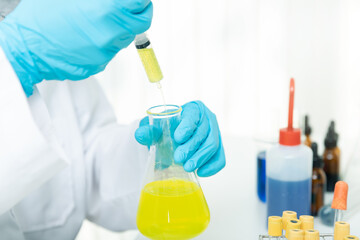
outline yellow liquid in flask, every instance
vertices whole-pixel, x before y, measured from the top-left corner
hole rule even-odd
[[[154,240],[181,240],[190,239],[198,235],[205,230],[210,221],[210,216],[209,209],[201,189],[196,183],[189,181],[177,179],[169,179],[167,180],[155,181],[146,185],[142,191],[137,216],[137,225],[140,232],[147,237]]]

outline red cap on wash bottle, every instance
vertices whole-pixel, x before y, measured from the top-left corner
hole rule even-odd
[[[289,146],[293,146],[300,145],[301,143],[301,130],[297,128],[293,128],[293,117],[294,99],[295,85],[294,80],[295,79],[291,78],[290,83],[290,97],[289,102],[288,123],[288,127],[286,128],[280,129],[280,134],[279,143],[282,145]]]

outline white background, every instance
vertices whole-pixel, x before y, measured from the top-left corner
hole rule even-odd
[[[345,163],[356,156],[357,150],[355,146],[360,133],[360,1],[355,0],[160,0],[154,0],[154,17],[152,26],[148,33],[164,75],[162,83],[168,103],[183,104],[192,100],[201,100],[217,115],[223,136],[237,136],[253,138],[277,138],[277,128],[286,126],[289,78],[294,76],[296,85],[295,101],[297,124],[301,123],[302,116],[306,113],[310,115],[314,138],[323,146],[323,137],[331,119],[335,119],[337,131],[340,135],[340,147],[342,151],[342,170],[346,169]],[[134,46],[131,45],[120,53],[98,77],[121,123],[128,123],[134,119],[143,117],[147,108],[161,103],[161,97],[155,85],[149,84]],[[94,237],[93,229],[87,225],[88,229],[80,234],[79,239],[113,239],[108,235],[94,230],[98,236]],[[132,233],[123,239],[132,239]],[[118,234],[114,239],[122,239]]]

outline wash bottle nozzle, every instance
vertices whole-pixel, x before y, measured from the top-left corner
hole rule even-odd
[[[135,37],[135,45],[141,60],[146,72],[148,79],[151,83],[158,83],[163,79],[163,75],[153,49],[151,45],[151,43],[149,39],[145,33],[141,34],[140,34]]]
[[[288,127],[286,128],[280,129],[280,136],[279,143],[282,145],[289,146],[293,146],[300,145],[301,143],[301,133],[300,129],[293,128],[293,117],[294,99],[295,85],[294,80],[295,79],[291,78],[290,83],[290,97],[289,102],[288,123]]]

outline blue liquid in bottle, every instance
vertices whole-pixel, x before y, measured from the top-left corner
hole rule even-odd
[[[266,154],[265,151],[261,151],[263,152],[259,152],[257,156],[257,193],[259,198],[262,202],[266,202],[266,162],[265,158]]]
[[[268,178],[268,184],[267,186],[270,193],[267,197],[268,205],[268,209],[267,210],[268,216],[281,216],[283,211],[288,210],[297,212],[299,216],[302,215],[310,215],[311,209],[310,205],[311,199],[311,178],[305,180],[299,181],[282,181]]]

